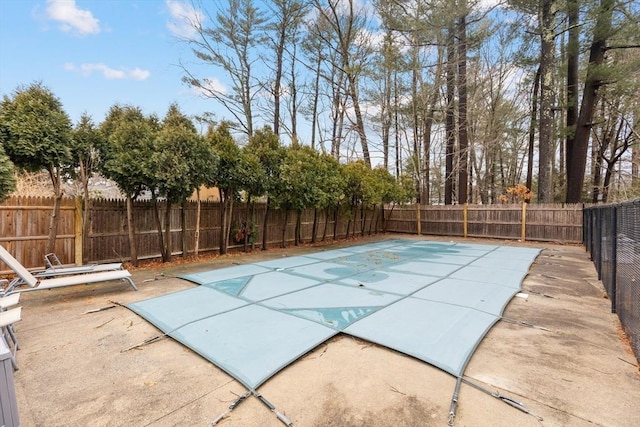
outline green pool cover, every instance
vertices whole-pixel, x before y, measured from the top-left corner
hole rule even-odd
[[[278,372],[312,349],[338,333],[346,333],[388,347],[429,363],[457,377],[461,377],[470,358],[483,337],[501,316],[506,305],[519,290],[530,266],[539,253],[538,249],[519,247],[406,240],[395,240],[214,270],[181,276],[202,286],[127,305],[133,310],[167,334],[195,351],[235,378],[250,390],[254,390]]]

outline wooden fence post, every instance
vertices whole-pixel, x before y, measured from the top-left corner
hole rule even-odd
[[[463,207],[463,237],[467,239],[468,233],[468,203],[465,203]]]
[[[421,235],[421,207],[420,203],[418,203],[416,204],[417,210],[417,235]]]
[[[521,231],[521,241],[525,243],[526,237],[526,219],[527,203],[523,201],[522,204],[522,210]]]
[[[83,265],[83,223],[82,207],[83,205],[82,200],[82,196],[76,196],[75,201],[74,229],[75,259],[75,265]]]

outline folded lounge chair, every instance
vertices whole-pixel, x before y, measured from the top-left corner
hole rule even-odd
[[[122,263],[92,264],[77,266],[63,266],[58,257],[53,253],[45,255],[45,263],[46,269],[33,271],[32,274],[37,277],[51,277],[63,275],[78,274],[82,274],[107,271],[119,270],[123,269]]]
[[[71,274],[71,273],[59,275],[51,278],[35,275],[30,272],[7,251],[4,247],[0,245],[0,259],[12,269],[16,273],[17,277],[11,282],[7,286],[0,294],[9,294],[15,292],[20,292],[34,290],[47,289],[82,284],[96,283],[119,279],[127,281],[134,290],[138,290],[131,278],[131,274],[125,269],[81,273]],[[20,289],[15,288],[21,285],[28,285],[28,288]]]

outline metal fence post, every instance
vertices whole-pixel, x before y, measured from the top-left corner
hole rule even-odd
[[[611,237],[612,241],[611,258],[611,296],[610,294],[611,302],[611,312],[616,313],[617,306],[616,295],[616,287],[617,265],[617,207],[615,204],[611,209],[611,223]]]
[[[588,225],[588,211],[585,207],[584,203],[583,202],[582,209],[582,218],[583,222],[582,235],[582,242],[585,247],[585,251],[588,251],[589,248],[588,243],[588,231],[589,229],[587,223]]]
[[[597,238],[595,242],[595,252],[596,259],[594,260],[598,276],[598,280],[602,280],[601,268],[602,248],[602,212],[601,214],[602,209],[598,207],[595,211],[595,225],[594,229],[597,235]]]
[[[595,261],[594,255],[595,247],[595,237],[596,233],[595,228],[595,208],[591,208],[589,222],[590,220],[590,257],[592,261]]]

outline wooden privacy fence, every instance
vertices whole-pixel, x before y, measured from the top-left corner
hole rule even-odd
[[[385,223],[381,221],[380,214],[369,211],[355,215],[355,235],[369,234],[384,230],[390,232],[432,235],[549,241],[582,242],[582,205],[532,205],[492,205],[424,206],[389,206],[384,209]],[[91,263],[130,260],[125,200],[92,199],[89,230],[85,236],[82,230],[82,204],[80,199],[64,198],[62,202],[55,251],[63,263]],[[17,197],[0,204],[0,243],[28,268],[43,266],[53,199],[49,198]],[[159,258],[160,254],[156,221],[152,201],[136,201],[133,208],[134,228],[139,259]],[[173,206],[170,217],[173,255],[183,254],[183,242],[187,253],[193,253],[195,243],[196,202],[190,202],[183,206]],[[219,251],[220,225],[220,206],[218,202],[202,202],[200,236],[200,252]],[[344,211],[335,216],[331,209],[329,213],[318,211],[316,236],[319,241],[326,232],[326,239],[336,238],[354,234],[354,215]],[[242,242],[234,241],[241,223],[248,219],[254,224],[256,248],[261,246],[263,217],[266,205],[255,204],[253,211],[248,213],[245,204],[235,203],[233,211],[229,248],[242,247]],[[268,246],[272,247],[281,245],[285,212],[272,208],[266,230]],[[300,236],[305,243],[312,240],[314,209],[302,211]],[[296,212],[289,212],[285,233],[285,242],[290,245],[295,239]],[[7,273],[9,268],[0,262],[0,273]],[[164,228],[164,214],[159,218]]]
[[[126,205],[124,200],[93,199],[90,211],[90,226],[86,236],[82,234],[82,199],[63,198],[55,246],[55,252],[63,263],[75,264],[125,261],[130,259]],[[0,204],[0,243],[24,265],[29,268],[43,267],[50,216],[53,205],[53,198],[27,197],[15,197]],[[160,258],[158,233],[152,201],[135,201],[133,207],[134,228],[139,259]],[[183,253],[183,235],[187,253],[193,253],[195,244],[196,202],[189,202],[184,206],[174,205],[170,214],[172,253],[178,255]],[[201,253],[219,250],[220,226],[220,203],[207,201],[201,204],[200,242],[199,249]],[[266,204],[255,204],[253,211],[248,213],[245,204],[235,203],[232,214],[229,248],[242,247],[244,243],[234,240],[241,223],[249,219],[257,233],[254,238],[256,247],[261,247],[263,218]],[[331,240],[335,236],[340,239],[346,237],[348,226],[350,235],[354,234],[353,215],[343,212],[334,220],[334,211],[330,210],[328,217],[324,211],[317,211],[318,217],[316,235],[318,240],[322,239],[326,227],[326,238]],[[285,212],[271,208],[266,229],[269,248],[281,245]],[[371,233],[382,230],[380,221],[375,222],[373,212],[367,211],[365,216],[355,215],[355,234]],[[314,209],[302,211],[300,236],[305,243],[311,241],[314,221]],[[290,245],[295,240],[296,212],[289,211],[285,231],[285,242]],[[164,231],[164,205],[161,205],[160,220]],[[9,273],[8,267],[0,262],[0,273]]]
[[[537,241],[552,241],[572,243],[580,243],[582,239],[582,204],[524,204],[488,205],[461,205],[399,206],[385,208],[386,231],[391,232],[432,235],[526,240]]]

